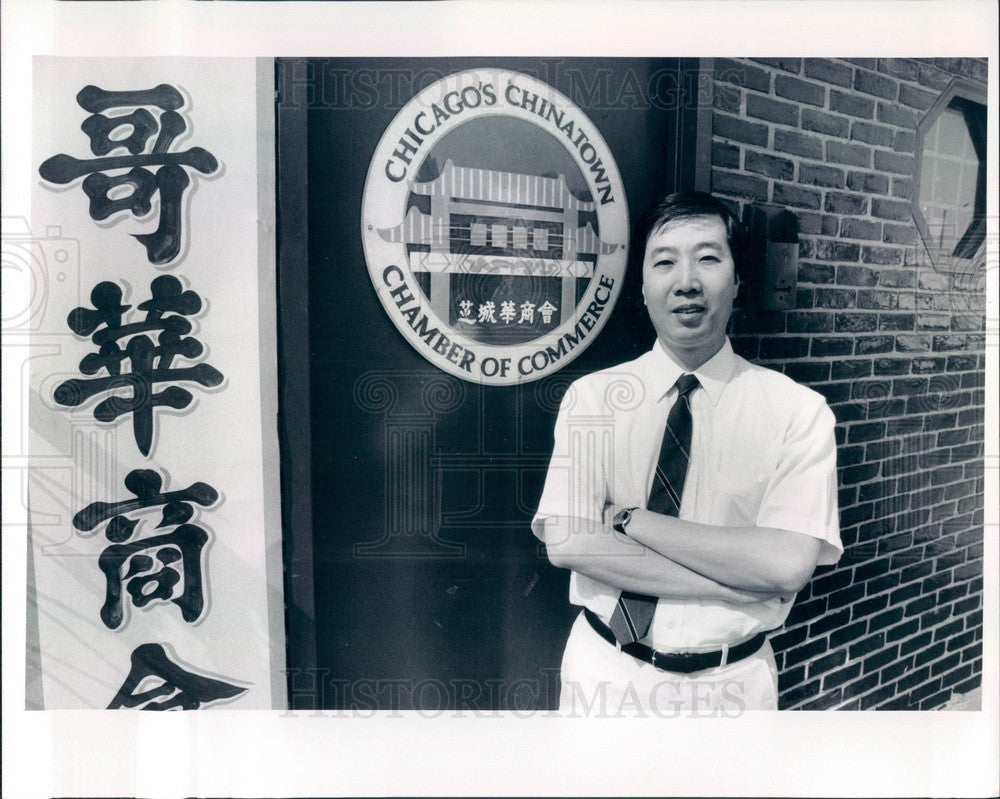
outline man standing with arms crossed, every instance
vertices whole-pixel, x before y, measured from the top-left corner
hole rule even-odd
[[[532,527],[554,565],[571,570],[570,601],[585,608],[573,626],[562,661],[560,709],[571,714],[597,709],[613,715],[627,707],[637,715],[675,715],[686,710],[701,715],[735,715],[745,709],[777,709],[777,669],[765,633],[780,626],[817,564],[835,564],[842,552],[838,522],[834,418],[821,395],[774,371],[751,364],[734,353],[726,333],[739,283],[735,260],[741,254],[737,223],[726,206],[711,195],[696,192],[670,195],[651,212],[644,232],[643,297],[658,338],[650,351],[635,360],[576,380],[564,396],[555,428],[555,443],[543,494]]]

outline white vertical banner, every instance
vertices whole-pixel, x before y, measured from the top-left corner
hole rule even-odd
[[[30,347],[28,402],[29,613],[28,706],[45,708],[276,708],[285,704],[275,324],[273,61],[245,58],[36,58],[33,65],[32,217],[24,225],[23,255],[34,293],[20,329]]]

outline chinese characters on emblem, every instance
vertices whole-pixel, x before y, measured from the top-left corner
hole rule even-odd
[[[457,321],[472,325],[479,324],[501,324],[508,325],[513,322],[517,324],[534,324],[536,313],[540,316],[544,324],[550,324],[554,313],[559,307],[547,300],[540,305],[529,301],[524,301],[519,304],[511,300],[500,301],[499,310],[494,300],[477,304],[467,299],[463,299],[458,302],[459,315]],[[476,309],[477,315],[473,316],[473,309]]]
[[[76,97],[80,107],[92,114],[81,124],[81,130],[90,139],[90,150],[97,158],[81,159],[62,153],[51,157],[39,166],[39,175],[49,183],[65,185],[85,176],[81,186],[89,199],[89,216],[96,221],[103,221],[124,210],[140,218],[152,212],[154,196],[159,195],[159,221],[155,232],[133,236],[145,247],[149,262],[156,265],[168,264],[179,255],[183,239],[183,198],[190,184],[189,169],[208,175],[215,173],[220,165],[214,155],[200,146],[181,151],[172,149],[177,138],[187,131],[187,123],[177,109],[184,107],[184,98],[174,86],[162,84],[148,90],[110,91],[89,84]],[[132,112],[106,116],[103,112],[110,109]],[[120,136],[127,130],[131,131],[127,137]]]

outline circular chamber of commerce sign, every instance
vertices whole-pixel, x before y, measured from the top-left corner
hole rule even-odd
[[[398,329],[423,357],[447,373],[479,384],[510,385],[539,379],[567,365],[588,346],[607,320],[620,292],[627,260],[628,216],[622,181],[609,148],[587,116],[558,91],[528,75],[496,69],[477,69],[449,75],[423,91],[400,111],[381,138],[367,175],[361,221],[366,262],[381,303]]]

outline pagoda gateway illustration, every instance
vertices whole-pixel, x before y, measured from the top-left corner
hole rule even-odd
[[[429,198],[430,212],[425,214],[412,204],[400,226],[377,229],[383,241],[406,244],[410,268],[415,273],[429,273],[430,305],[441,318],[449,318],[452,275],[490,275],[533,278],[552,278],[562,280],[558,325],[571,316],[576,309],[577,281],[591,279],[599,255],[614,253],[625,244],[603,242],[595,232],[589,220],[580,225],[581,214],[593,215],[596,203],[578,199],[568,188],[564,175],[549,177],[457,166],[449,158],[435,180],[410,183],[411,194]]]

